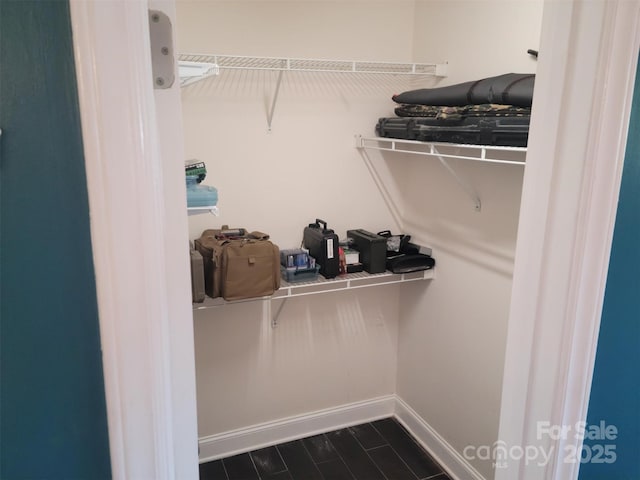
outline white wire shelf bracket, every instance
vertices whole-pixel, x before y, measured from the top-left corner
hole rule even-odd
[[[233,301],[226,301],[221,298],[212,298],[207,296],[204,302],[193,304],[193,310],[202,310],[217,307],[242,303],[260,301],[269,301],[269,308],[272,300],[285,300],[295,297],[312,295],[377,286],[433,279],[435,275],[435,269],[399,274],[388,272],[377,274],[371,274],[364,272],[343,275],[329,280],[320,275],[316,280],[304,282],[291,283],[281,280],[281,286],[273,295]],[[271,321],[274,328],[277,324],[277,319],[283,307],[284,301]]]
[[[355,135],[356,147],[362,151],[365,159],[370,163],[366,150],[376,150],[433,157],[438,159],[440,163],[452,176],[473,202],[475,212],[481,212],[481,200],[474,187],[458,174],[448,160],[453,159],[458,159],[496,164],[517,165],[524,166],[526,157],[526,147],[511,147],[480,145],[424,142],[380,137],[364,137],[360,135]]]
[[[219,75],[219,69],[217,65],[211,62],[193,61],[183,60],[185,61],[179,61],[179,75],[181,88],[183,87],[212,76]]]
[[[215,216],[219,216],[219,210],[217,206],[204,206],[202,207],[189,207],[187,208],[188,216],[197,215],[202,214],[209,213]]]

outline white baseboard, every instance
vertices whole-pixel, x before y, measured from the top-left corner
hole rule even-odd
[[[454,480],[487,480],[477,470],[423,419],[408,405],[400,398],[396,396],[396,404],[395,417],[413,436],[447,472]]]
[[[453,480],[486,480],[478,471],[409,406],[396,395],[385,396],[270,422],[205,437],[199,438],[200,456],[200,463],[206,462],[269,446],[388,417],[395,416],[398,420],[450,475]]]
[[[396,404],[396,395],[389,395],[364,401],[349,404],[270,422],[200,438],[199,442],[200,452],[199,458],[201,463],[273,445],[383,418],[393,416]]]

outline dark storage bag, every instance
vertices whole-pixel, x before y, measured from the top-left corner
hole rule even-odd
[[[401,104],[412,104],[454,106],[473,104],[482,104],[491,103],[530,107],[532,103],[535,75],[529,74],[508,73],[501,75],[442,87],[419,89],[404,92],[393,96],[391,100]]]
[[[332,230],[327,228],[327,223],[321,219],[316,219],[315,223],[311,224],[304,228],[303,237],[303,245],[320,266],[320,273],[326,278],[335,278],[339,273],[340,264],[339,253],[339,244],[338,235]]]
[[[360,252],[360,261],[363,265],[365,271],[372,274],[385,272],[386,268],[385,266],[386,258],[387,242],[386,238],[374,233],[361,229],[347,230],[347,237],[351,239],[353,248]]]
[[[380,118],[376,126],[376,133],[381,137],[433,142],[520,147],[526,147],[528,138],[530,116],[516,116],[514,117],[494,117],[490,118],[476,117],[466,118],[455,124],[440,122],[436,119],[417,117],[400,117]]]
[[[238,229],[230,230],[225,225],[221,230],[211,229],[204,231],[200,238],[194,241],[197,250],[203,255],[205,270],[205,289],[208,296],[215,297],[222,297],[226,300],[237,300],[272,295],[280,286],[280,272],[279,251],[278,247],[269,241],[269,236],[261,232],[255,232],[247,233],[245,229]]]
[[[387,259],[387,269],[396,274],[407,273],[426,270],[433,268],[435,264],[435,260],[429,255],[418,253],[412,254],[398,254]]]
[[[387,243],[386,262],[386,268],[393,273],[399,274],[427,270],[433,268],[435,264],[435,260],[429,255],[420,253],[420,246],[410,242],[410,235],[393,235],[390,230],[385,230],[377,233],[381,236],[385,238]]]

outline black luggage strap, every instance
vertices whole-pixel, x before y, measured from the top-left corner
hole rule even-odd
[[[484,79],[480,79],[476,81],[469,87],[469,88],[467,92],[467,103],[470,104],[474,104],[473,97],[473,92],[474,88]]]
[[[510,104],[509,97],[509,93],[513,86],[523,81],[532,78],[530,77],[535,77],[535,74],[529,74],[531,75],[524,76],[513,81],[504,87],[502,94],[502,104]]]

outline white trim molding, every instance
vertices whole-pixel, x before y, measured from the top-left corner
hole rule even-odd
[[[442,467],[446,469],[450,477],[455,480],[485,480],[485,477],[473,467],[465,457],[452,446],[424,419],[399,397],[396,397],[396,402],[395,417],[429,453]]]
[[[384,418],[395,417],[446,471],[455,480],[486,480],[481,474],[434,429],[397,395],[389,395],[268,422],[200,438],[200,464],[270,446]]]
[[[395,417],[436,461],[444,468],[453,480],[486,480],[483,476],[432,427],[397,395],[389,395],[281,419],[200,438],[200,464],[270,446],[384,418]]]
[[[388,417],[394,414],[396,403],[396,395],[389,395],[300,415],[200,438],[200,459],[201,463],[273,445]]]
[[[557,438],[538,426],[574,427],[586,417],[626,141],[633,85],[640,44],[640,3],[624,1],[595,2],[575,0],[568,2],[545,2],[536,88],[545,95],[535,96],[524,183],[505,365],[499,439],[508,448],[539,448],[552,453],[549,463],[507,457],[507,467],[496,469],[496,480],[568,480],[577,478],[579,462],[565,462],[568,451],[581,449],[581,440],[573,435]]]
[[[198,478],[195,411],[195,371],[192,336],[182,335],[181,341],[190,343],[190,349],[176,348],[175,325],[192,325],[189,290],[187,262],[175,280],[184,286],[178,299],[175,290],[168,288],[168,279],[176,272],[171,263],[177,252],[167,249],[166,234],[173,226],[165,204],[166,183],[157,124],[150,55],[148,7],[146,1],[105,2],[100,0],[71,1],[70,5],[88,187],[93,255],[96,278],[112,471],[113,479],[152,479]],[[182,219],[186,261],[186,200],[181,213]],[[183,350],[188,361],[171,354]],[[188,371],[178,372],[171,368],[177,365]],[[178,330],[189,333],[189,329],[183,326]],[[191,455],[181,454],[190,447]]]

